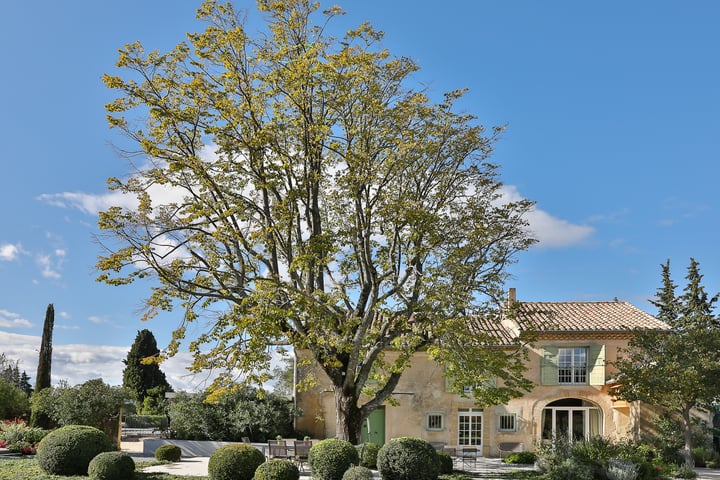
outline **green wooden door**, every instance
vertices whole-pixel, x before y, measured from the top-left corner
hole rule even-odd
[[[383,446],[385,439],[385,407],[380,407],[373,411],[363,424],[361,431],[361,442],[371,442]]]

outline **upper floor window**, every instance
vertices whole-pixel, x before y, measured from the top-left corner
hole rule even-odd
[[[558,383],[563,384],[587,384],[588,362],[588,352],[586,347],[579,347],[577,348],[560,348],[558,351]]]

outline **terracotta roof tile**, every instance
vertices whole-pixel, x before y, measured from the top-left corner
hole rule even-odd
[[[605,302],[519,302],[518,323],[534,325],[538,332],[616,332],[629,331],[636,328],[651,329],[669,329],[670,326],[631,304],[619,301],[609,301]]]

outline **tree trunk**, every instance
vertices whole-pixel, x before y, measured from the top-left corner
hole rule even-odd
[[[684,448],[682,453],[686,466],[693,468],[694,466],[694,460],[692,456],[692,423],[691,418],[690,411],[689,409],[682,412],[683,423],[684,431]]]
[[[360,444],[361,428],[363,420],[360,409],[357,405],[357,401],[350,395],[344,394],[342,387],[334,386],[334,394],[336,409],[336,437],[340,439],[346,440],[355,445]]]

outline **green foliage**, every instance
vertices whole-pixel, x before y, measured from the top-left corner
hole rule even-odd
[[[696,447],[692,449],[692,455],[694,462],[695,466],[700,467],[709,467],[717,465],[720,463],[720,455],[716,452],[706,447]]]
[[[264,455],[256,448],[247,444],[231,444],[218,448],[211,456],[208,463],[208,472],[211,480],[252,480],[257,469],[265,460]]]
[[[34,392],[37,393],[51,387],[52,340],[52,336],[54,327],[54,308],[53,304],[49,304],[46,310],[38,362]],[[46,413],[35,409],[34,403],[31,410],[30,424],[36,427],[48,429],[53,426],[51,419]]]
[[[609,459],[607,470],[607,480],[637,480],[639,467],[631,461],[615,458]]]
[[[167,415],[124,415],[124,425],[128,428],[154,428],[163,431],[168,429],[168,419]]]
[[[123,452],[113,451],[100,453],[90,461],[88,468],[88,475],[90,480],[130,480],[134,478],[135,474],[135,462],[129,455]]]
[[[167,351],[176,353],[189,325],[213,308],[220,314],[190,346],[196,368],[227,366],[228,374],[219,376],[212,389],[219,391],[233,383],[238,371],[252,384],[267,381],[271,367],[267,347],[280,341],[311,351],[339,394],[352,396],[338,403],[338,435],[357,443],[359,419],[364,400],[378,406],[388,399],[414,352],[433,345],[445,345],[433,354],[478,378],[500,378],[504,381],[482,398],[492,401],[519,395],[529,387],[521,359],[493,348],[459,317],[491,312],[516,254],[532,245],[525,214],[532,208],[532,201],[497,201],[501,194],[498,167],[488,161],[502,126],[487,130],[472,116],[455,110],[465,91],[450,91],[439,104],[409,83],[419,67],[406,56],[393,56],[379,45],[383,35],[366,22],[342,35],[325,36],[339,8],[320,13],[317,1],[259,1],[266,27],[254,39],[245,28],[246,12],[236,12],[231,4],[205,1],[197,17],[209,24],[205,31],[194,33],[168,53],[147,51],[138,41],[121,48],[117,64],[122,75],[104,75],[103,82],[120,96],[106,105],[109,125],[123,132],[153,163],[153,167],[108,182],[112,190],[138,199],[138,207],[132,211],[116,205],[100,213],[99,228],[119,242],[98,259],[99,281],[118,286],[151,276],[156,282],[146,303],[146,319],[163,310],[181,309],[185,315]],[[180,193],[181,201],[170,204],[148,193],[157,186]],[[185,253],[167,261],[166,237],[171,236]],[[399,354],[391,360],[378,353],[389,347]],[[473,352],[456,359],[442,351]]]
[[[693,446],[692,430],[693,425],[691,412],[696,408],[708,407],[720,394],[720,358],[717,354],[720,349],[720,318],[715,316],[714,309],[719,295],[710,298],[704,290],[698,264],[692,257],[686,278],[687,284],[682,295],[675,295],[675,284],[671,281],[669,260],[662,267],[662,284],[657,293],[658,316],[670,325],[670,331],[637,331],[626,349],[620,351],[615,365],[619,372],[618,378],[620,385],[617,393],[619,397],[631,401],[639,400],[652,405],[658,405],[678,415],[682,421],[683,441],[683,450],[686,463],[690,464],[692,460],[690,452]]]
[[[571,457],[564,460],[549,471],[543,478],[545,480],[593,480],[596,478],[593,470],[588,468],[587,465],[572,457]]]
[[[269,392],[264,397],[260,397],[255,389],[243,388],[216,398],[212,404],[206,394],[196,395],[178,394],[170,405],[169,411],[171,432],[174,438],[196,440],[210,440],[239,441],[246,436],[256,441],[266,441],[273,438],[278,434],[285,438],[291,436],[294,413],[294,405],[285,398]]]
[[[377,468],[377,456],[380,449],[380,445],[370,442],[365,442],[361,448],[361,452],[360,465],[369,468],[373,469]]]
[[[525,452],[513,452],[504,457],[503,462],[509,464],[534,464],[536,460],[536,454],[533,452],[523,451]]]
[[[407,437],[400,437],[389,441],[379,450],[377,462],[379,471],[384,480],[435,480],[438,476],[438,464],[435,449],[427,442],[419,438]]]
[[[27,395],[12,384],[8,383],[5,379],[0,378],[0,419],[10,419],[25,416],[30,410],[30,403]]]
[[[86,425],[67,425],[51,432],[42,439],[37,448],[37,459],[41,468],[48,473],[59,475],[87,475],[90,462],[99,453],[112,451],[112,444],[108,437],[100,430]]]
[[[34,394],[31,400],[34,411],[41,412],[49,417],[52,421],[61,426],[70,425],[89,425],[102,430],[110,437],[114,437],[117,430],[117,415],[126,395],[122,388],[107,385],[100,379],[93,379],[72,388],[62,381],[59,385]]]
[[[29,382],[29,377],[25,371],[20,372],[19,365],[19,360],[10,360],[4,353],[0,353],[0,380],[4,380],[8,384],[13,386],[22,392],[28,397],[31,395],[33,389]]]
[[[161,371],[159,363],[160,353],[155,337],[149,329],[144,329],[138,332],[124,362],[125,366],[123,373],[123,385],[138,403],[140,412],[147,414],[157,414],[162,413],[165,401],[164,396],[166,392],[171,392],[172,388],[166,379],[165,374]]]
[[[23,419],[17,419],[0,422],[0,439],[9,451],[18,453],[31,454],[35,453],[38,444],[50,431],[28,426]]]
[[[313,478],[317,480],[341,480],[345,471],[352,466],[359,464],[359,457],[357,449],[348,441],[335,438],[326,439],[314,444],[309,451],[308,463],[313,474]]]
[[[180,447],[176,445],[172,444],[164,444],[157,448],[154,453],[154,457],[159,461],[174,462],[178,462],[181,458],[182,452]]]
[[[300,473],[297,466],[289,460],[281,459],[271,459],[261,464],[255,472],[254,480],[299,480],[300,476]]]
[[[438,470],[439,474],[447,474],[452,473],[454,466],[452,457],[447,453],[438,451],[436,454],[438,466]]]
[[[368,468],[364,466],[352,466],[347,469],[343,475],[341,480],[373,480],[374,476],[372,471]]]
[[[676,470],[674,474],[674,478],[691,479],[697,478],[697,474],[691,466],[683,465]]]

